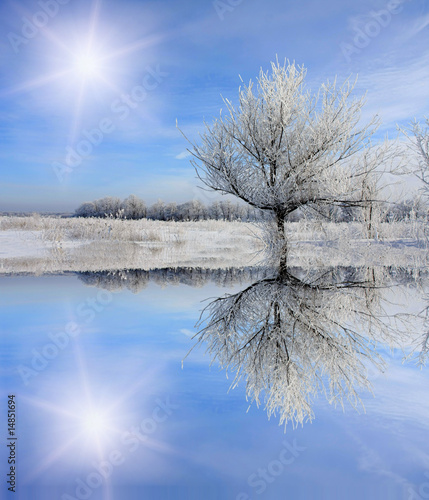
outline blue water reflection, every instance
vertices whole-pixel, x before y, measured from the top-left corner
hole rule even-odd
[[[427,498],[429,472],[427,373],[411,364],[402,364],[400,355],[390,355],[387,376],[373,376],[374,396],[362,394],[367,413],[359,413],[347,406],[344,412],[331,406],[321,397],[314,402],[315,421],[302,427],[284,429],[273,416],[269,421],[265,412],[246,402],[244,382],[228,393],[231,382],[216,365],[210,367],[203,345],[192,351],[182,367],[182,361],[196,342],[192,338],[205,299],[240,290],[244,284],[233,284],[227,289],[206,280],[197,288],[182,284],[160,286],[149,280],[136,294],[126,288],[113,290],[87,286],[83,280],[72,275],[43,277],[1,277],[1,346],[2,402],[13,392],[18,400],[18,499],[186,499],[385,498],[394,499]],[[2,469],[8,460],[4,450],[1,457]]]

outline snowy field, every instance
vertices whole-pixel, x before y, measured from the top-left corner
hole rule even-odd
[[[49,217],[29,216],[31,217],[0,217],[0,273],[28,272],[38,274],[49,272],[74,271],[90,271],[120,269],[152,269],[162,267],[196,266],[209,268],[238,267],[254,264],[259,258],[263,245],[259,237],[260,230],[250,223],[214,221],[188,222],[166,222],[146,220],[131,221],[111,219],[94,219],[74,218],[64,219]]]
[[[206,268],[239,267],[264,264],[268,257],[267,237],[262,226],[249,223],[217,221],[213,220],[193,222],[168,222],[145,220],[132,221],[111,219],[73,218],[64,219],[34,215],[27,217],[0,217],[0,273],[31,273],[40,274],[48,272],[113,270],[118,269],[148,269],[192,266]],[[364,265],[427,266],[427,230],[425,222],[409,221],[378,225],[375,239],[367,240],[364,225],[359,223],[324,223],[317,221],[303,221],[286,224],[290,251],[289,264],[295,266],[359,266]]]

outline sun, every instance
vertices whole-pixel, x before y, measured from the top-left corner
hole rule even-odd
[[[90,12],[82,19],[73,19],[72,23],[64,22],[59,31],[47,28],[40,31],[44,38],[39,37],[40,50],[36,51],[39,55],[32,69],[34,73],[32,78],[22,81],[7,89],[0,88],[0,97],[40,89],[42,102],[48,99],[50,103],[56,103],[70,115],[69,131],[64,135],[68,148],[76,143],[84,128],[86,121],[93,118],[91,114],[100,108],[114,102],[117,96],[125,95],[124,79],[135,72],[135,64],[132,59],[135,52],[146,50],[165,39],[166,34],[148,34],[124,43],[123,37],[128,39],[129,34],[124,30],[118,30],[103,19],[103,25],[100,20],[102,0],[91,0],[82,3],[88,4]],[[119,33],[119,37],[114,36]]]
[[[82,52],[74,56],[73,67],[74,72],[82,79],[94,78],[98,75],[101,68],[100,65],[100,59],[97,54],[89,52]]]
[[[82,431],[89,435],[97,435],[99,436],[107,431],[109,427],[109,421],[107,415],[103,412],[95,410],[91,410],[82,416],[80,420]]]

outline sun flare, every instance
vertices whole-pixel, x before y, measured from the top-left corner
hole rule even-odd
[[[117,97],[126,94],[126,88],[135,87],[136,53],[143,51],[147,54],[148,48],[161,42],[167,35],[146,33],[140,38],[134,39],[134,26],[130,26],[129,33],[127,29],[119,29],[117,22],[110,24],[105,14],[100,20],[102,0],[92,0],[85,2],[89,7],[88,15],[73,18],[71,23],[64,19],[58,31],[53,28],[40,30],[42,35],[36,40],[39,44],[34,64],[30,66],[32,77],[23,81],[19,79],[17,83],[5,89],[0,89],[0,97],[29,92],[34,92],[34,102],[37,106],[39,97],[42,103],[49,102],[57,117],[57,112],[64,112],[69,119],[68,130],[64,131],[64,137],[68,147],[72,147],[78,143],[83,130],[87,127],[87,123],[100,119],[100,113],[113,104]]]
[[[103,413],[96,411],[90,411],[82,417],[81,425],[83,429],[86,433],[94,435],[94,434],[98,434],[102,433],[106,430],[108,426],[108,422],[106,417]]]
[[[100,69],[100,59],[96,54],[85,52],[86,53],[81,53],[75,56],[74,61],[74,69],[77,74],[82,78],[91,78],[97,76]]]

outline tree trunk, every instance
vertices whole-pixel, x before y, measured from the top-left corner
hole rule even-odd
[[[370,239],[374,238],[373,223],[373,206],[371,202],[369,206],[368,223],[368,236]]]
[[[280,277],[284,276],[288,276],[288,258],[287,243],[285,242],[283,250],[280,256],[279,269],[279,275]]]
[[[288,245],[286,237],[285,225],[285,221],[287,216],[284,212],[281,211],[275,212],[278,235],[279,239],[279,244],[281,241],[281,248],[277,249],[281,251],[279,253],[280,263],[279,261],[280,273],[287,271],[288,249]]]
[[[285,230],[284,226],[285,220],[285,216],[283,213],[277,212],[276,211],[276,215],[277,229],[279,234],[284,240],[285,238]]]

